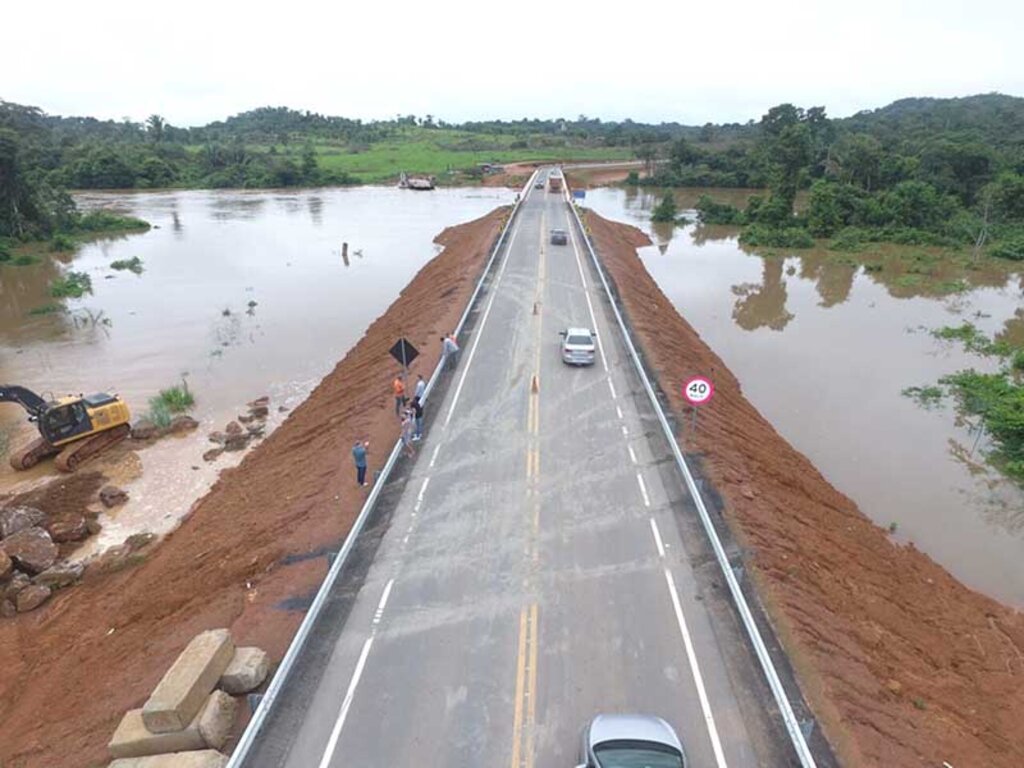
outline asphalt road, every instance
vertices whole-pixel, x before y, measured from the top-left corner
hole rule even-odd
[[[673,480],[665,447],[575,233],[566,247],[548,244],[549,228],[571,229],[563,195],[533,189],[523,206],[445,398],[427,404],[428,433],[338,638],[304,696],[304,717],[287,733],[268,736],[288,743],[278,764],[294,768],[510,766],[516,768],[574,766],[580,728],[596,712],[637,711],[658,714],[676,726],[693,766],[780,766],[788,763],[735,623],[715,584],[714,567],[686,518],[684,492]],[[570,325],[595,327],[602,348],[594,367],[573,369],[560,362],[558,331]]]

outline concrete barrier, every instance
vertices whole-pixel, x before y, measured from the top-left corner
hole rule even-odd
[[[235,649],[228,629],[217,629],[203,632],[191,641],[164,676],[142,709],[142,718],[147,729],[153,734],[184,730],[189,725],[199,712],[233,658]]]
[[[125,714],[108,744],[110,755],[114,758],[130,758],[157,755],[162,753],[204,749],[207,745],[198,727],[199,719],[198,715],[184,730],[155,734],[148,730],[143,720],[142,709],[134,709]]]
[[[226,756],[215,750],[201,750],[181,752],[145,757],[118,759],[109,764],[108,768],[224,768],[228,761]]]
[[[260,686],[267,676],[269,669],[269,658],[266,652],[256,647],[241,647],[236,649],[233,659],[220,679],[218,687],[231,695],[239,695],[251,692]]]

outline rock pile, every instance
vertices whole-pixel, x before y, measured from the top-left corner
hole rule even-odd
[[[0,507],[0,617],[10,618],[19,613],[33,610],[46,602],[55,591],[74,585],[83,575],[84,565],[63,559],[79,542],[100,531],[95,512],[81,513],[65,509],[53,516],[38,508],[22,504]],[[101,500],[107,503],[107,498],[123,500],[128,496],[115,486],[105,486],[100,493]],[[140,547],[136,547],[127,554],[133,553]]]
[[[222,431],[215,431],[208,436],[210,441],[218,446],[207,451],[203,455],[203,459],[208,462],[216,460],[224,451],[242,451],[254,440],[262,438],[265,434],[266,428],[266,422],[269,412],[269,397],[264,396],[248,403],[248,413],[238,415],[236,420],[229,422]]]
[[[168,426],[162,428],[145,416],[137,420],[131,429],[131,439],[138,441],[152,441],[170,434],[180,434],[197,429],[199,425],[195,419],[185,414],[180,414],[172,418]]]
[[[186,647],[158,684],[142,707],[126,712],[107,746],[113,759],[108,768],[161,768],[165,766],[197,768],[223,768],[228,758],[220,752],[230,736],[239,702],[231,696],[246,694],[262,685],[269,671],[268,654],[257,648],[236,648],[228,629],[215,629],[198,634]]]
[[[0,507],[0,617],[8,618],[35,609],[48,600],[54,590],[67,586],[81,577],[82,567],[58,562],[60,551],[58,543],[78,541],[89,535],[84,518],[79,515],[68,515],[52,520],[41,510],[26,506]]]

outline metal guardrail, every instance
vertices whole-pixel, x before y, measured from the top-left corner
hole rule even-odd
[[[369,495],[325,577],[312,603],[260,702],[232,754],[226,768],[241,768],[298,659],[341,572],[401,453],[402,444],[400,438],[395,444]],[[454,332],[457,337],[461,332],[504,244],[521,206],[525,200],[538,171],[535,170],[522,191],[492,250],[487,263]],[[442,372],[444,362],[443,357],[436,366],[428,382],[423,399],[424,404]]]
[[[779,709],[787,731],[802,768],[816,768],[816,764],[773,662],[735,575],[690,469],[683,455],[634,344],[590,239],[566,186],[565,197],[609,301],[627,349],[670,446],[677,465],[683,476],[734,602]]]

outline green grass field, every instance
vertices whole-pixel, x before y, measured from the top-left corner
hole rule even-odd
[[[403,171],[413,174],[432,174],[440,177],[448,172],[466,171],[482,163],[505,164],[532,161],[563,161],[567,162],[632,160],[636,157],[629,147],[583,146],[568,138],[547,135],[517,136],[470,133],[456,130],[415,128],[410,127],[400,135],[381,142],[358,146],[350,146],[343,143],[316,143],[318,165],[324,170],[343,171],[356,177],[363,183],[373,183],[394,179]],[[276,144],[275,152],[299,162],[304,144],[296,141],[286,145]],[[268,145],[253,145],[252,149],[262,152],[270,150]]]

